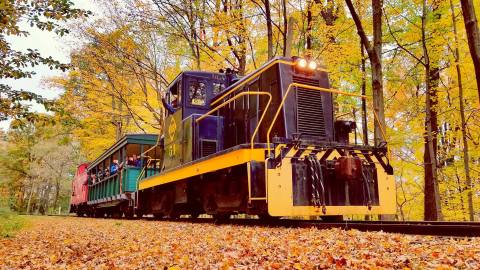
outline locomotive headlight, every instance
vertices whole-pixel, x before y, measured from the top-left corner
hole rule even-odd
[[[308,68],[311,70],[316,70],[317,66],[317,63],[313,61],[310,61],[308,64]]]
[[[306,68],[308,64],[307,62],[308,61],[302,58],[299,58],[296,63],[298,67],[304,69],[302,68]]]

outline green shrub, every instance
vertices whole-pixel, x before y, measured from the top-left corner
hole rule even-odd
[[[25,222],[24,217],[20,216],[6,208],[0,208],[0,238],[2,238],[13,237],[15,232],[22,228],[25,224]]]

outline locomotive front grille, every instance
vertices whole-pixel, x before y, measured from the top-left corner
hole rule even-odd
[[[297,132],[303,135],[319,137],[326,137],[326,132],[322,99],[322,92],[298,87],[296,91],[297,109],[296,116],[297,114]],[[293,82],[319,87],[319,81],[314,79],[304,78],[293,76]]]
[[[217,142],[216,141],[208,140],[201,140],[201,157],[205,157],[209,155],[214,154],[216,151]]]

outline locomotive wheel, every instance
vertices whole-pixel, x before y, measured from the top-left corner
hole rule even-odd
[[[163,195],[161,203],[163,212],[164,212],[164,215],[171,219],[175,219],[179,218],[179,214],[177,213],[176,212],[174,208],[174,200],[173,196],[175,196],[170,192],[167,193]]]
[[[170,213],[168,216],[169,218],[174,220],[179,219],[180,215],[178,213],[174,212]]]
[[[134,211],[132,207],[124,207],[122,211],[121,210],[121,215],[122,215],[127,219],[132,219],[134,216]]]
[[[143,216],[143,212],[140,210],[138,210],[135,212],[136,218],[142,218]]]
[[[154,213],[153,215],[155,220],[159,220],[163,218],[164,214],[162,213]]]
[[[343,220],[343,216],[341,215],[333,215],[331,216],[321,216],[321,218],[323,221],[330,222],[342,222]]]
[[[215,213],[217,209],[217,205],[216,203],[213,195],[209,195],[211,196],[205,196],[205,198],[203,201],[203,206],[205,213],[209,214],[214,213]]]
[[[194,211],[190,213],[190,218],[195,219],[199,217],[200,213],[201,212]]]
[[[118,209],[112,209],[111,212],[111,218],[118,219],[122,217],[123,213],[119,211],[121,210]]]
[[[217,213],[219,214],[214,214],[213,217],[215,223],[222,222],[224,222],[230,219],[231,214],[229,213]]]
[[[124,213],[125,218],[128,219],[132,219],[134,216],[133,212],[129,212],[131,211]]]
[[[259,214],[258,216],[260,220],[267,221],[275,221],[280,219],[280,217],[274,216],[269,215],[271,214],[265,213],[263,214]]]
[[[103,211],[96,209],[94,211],[94,217],[97,218],[103,218],[104,216],[104,215]]]

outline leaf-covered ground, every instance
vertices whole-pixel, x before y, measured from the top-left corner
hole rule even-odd
[[[376,232],[343,231],[338,229],[323,230],[252,227],[160,221],[96,219],[65,217],[36,217],[31,220],[32,225],[20,232],[14,238],[0,239],[0,269],[169,269],[349,269],[480,269],[480,238],[457,239],[421,236],[409,236]]]

